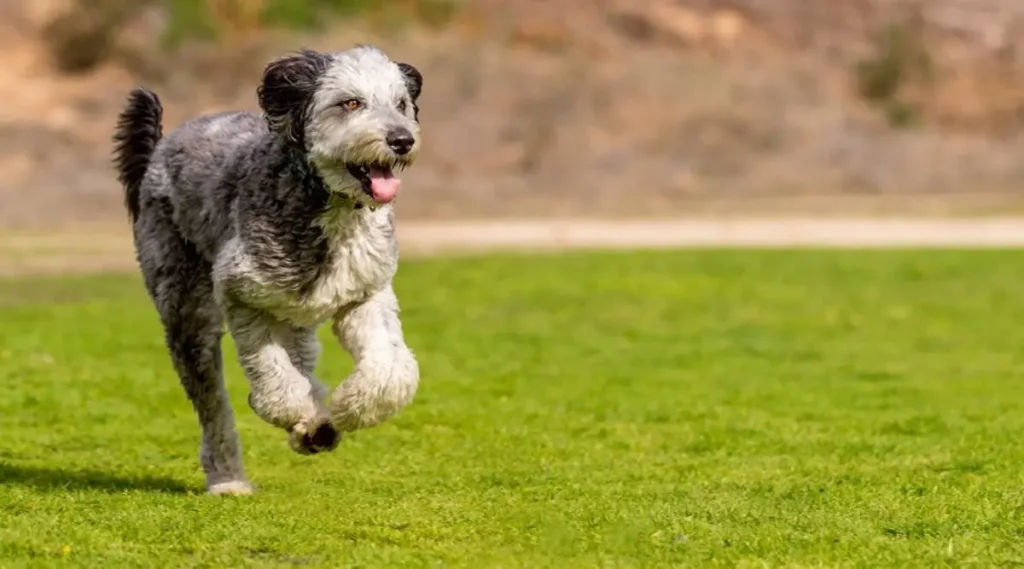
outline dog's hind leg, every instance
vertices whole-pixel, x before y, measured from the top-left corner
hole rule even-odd
[[[195,411],[202,430],[200,461],[205,474],[208,491],[212,494],[247,494],[253,491],[244,473],[239,440],[235,427],[234,415],[223,380],[221,342],[223,331],[223,319],[214,298],[210,264],[186,241],[179,236],[167,213],[156,208],[143,211],[135,226],[139,260],[147,287],[160,315],[172,361]]]
[[[331,404],[332,420],[336,428],[343,432],[375,426],[394,415],[412,400],[418,388],[419,370],[415,357],[404,341],[397,299],[390,285],[361,304],[344,310],[335,317],[333,330],[342,345],[353,357],[355,364],[353,372],[333,393]]]
[[[323,387],[317,382],[310,380],[315,359],[304,335],[298,330],[265,312],[225,299],[225,312],[229,329],[237,347],[239,362],[250,384],[249,403],[254,412],[263,420],[289,432],[289,443],[294,451],[301,454],[313,454],[334,449],[340,438],[330,422],[329,412],[323,399]]]

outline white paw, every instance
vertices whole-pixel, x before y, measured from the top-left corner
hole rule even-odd
[[[242,480],[231,481],[216,483],[208,486],[208,493],[211,495],[249,495],[253,494],[254,490],[253,486],[248,481]]]
[[[406,368],[406,375],[393,376],[384,381],[356,372],[334,391],[331,402],[331,419],[335,427],[343,433],[375,426],[394,416],[414,398],[418,383],[418,376],[414,361],[411,369]]]

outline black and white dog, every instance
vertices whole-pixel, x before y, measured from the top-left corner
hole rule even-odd
[[[358,46],[345,52],[326,53],[304,50],[267,64],[257,94],[262,113],[233,112],[197,117],[162,138],[162,106],[154,92],[134,89],[120,116],[115,136],[115,162],[133,229],[137,257],[147,289],[161,318],[171,359],[202,426],[201,462],[212,494],[246,494],[253,490],[244,472],[233,412],[223,383],[221,345],[225,323],[237,346],[238,359],[250,384],[249,406],[265,421],[288,431],[291,448],[305,454],[335,449],[343,432],[373,426],[391,417],[412,400],[419,382],[418,363],[404,340],[392,279],[397,269],[398,254],[391,203],[400,188],[399,171],[413,163],[421,147],[417,102],[423,77],[412,65],[394,62],[377,47]],[[339,342],[355,358],[354,372],[331,394],[313,375],[320,349],[316,334],[318,326],[330,319]]]

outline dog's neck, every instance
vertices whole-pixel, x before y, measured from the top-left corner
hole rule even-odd
[[[288,144],[284,149],[287,156],[290,172],[296,183],[312,195],[324,199],[330,208],[338,208],[348,210],[359,210],[364,208],[363,204],[354,199],[345,197],[331,191],[323,177],[309,160],[306,154],[301,148]],[[369,206],[370,212],[377,209],[373,206]]]

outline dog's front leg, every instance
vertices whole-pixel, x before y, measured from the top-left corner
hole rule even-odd
[[[237,347],[239,362],[250,384],[249,405],[264,421],[289,431],[291,448],[302,455],[333,449],[340,438],[330,422],[328,410],[320,398],[322,394],[304,373],[296,368],[287,349],[295,340],[294,330],[267,314],[244,306],[234,305],[226,312],[229,329]]]
[[[336,315],[332,328],[340,343],[353,357],[355,364],[353,372],[333,393],[331,404],[332,421],[337,429],[344,432],[374,426],[393,416],[413,399],[419,383],[418,364],[413,354],[405,344],[400,321],[398,301],[390,285],[357,306],[345,308]]]

